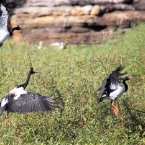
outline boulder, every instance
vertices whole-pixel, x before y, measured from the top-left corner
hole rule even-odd
[[[100,14],[101,10],[100,6],[96,5],[92,7],[90,14],[92,15],[96,15],[96,16]]]
[[[74,7],[71,12],[71,15],[77,15],[75,16],[82,15],[89,15],[91,11],[92,7],[91,5],[87,5],[82,7],[78,6]]]

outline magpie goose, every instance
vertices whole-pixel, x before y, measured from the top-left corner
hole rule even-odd
[[[20,96],[20,95],[25,93],[26,92],[25,89],[27,86],[29,82],[29,80],[32,74],[37,73],[37,71],[36,71],[31,67],[27,76],[25,83],[22,84],[18,86],[12,90],[3,98],[1,103],[0,104],[0,115],[6,110],[7,112],[9,107],[8,105],[11,101],[11,100],[15,99],[13,100],[17,100]],[[6,122],[8,122],[8,119],[6,119]],[[8,116],[8,112],[7,113],[7,118]]]
[[[119,113],[119,109],[114,105],[114,101],[124,93],[128,90],[128,84],[127,86],[126,81],[131,79],[131,77],[130,76],[126,76],[123,78],[121,77],[127,73],[121,73],[121,72],[124,68],[124,67],[120,65],[117,69],[112,72],[108,77],[104,79],[101,86],[99,87],[98,91],[100,91],[100,97],[101,95],[99,102],[104,101],[102,100],[107,99],[111,100],[111,108],[114,112],[114,113],[117,117]]]
[[[50,46],[55,47],[57,48],[58,46],[58,50],[66,49],[67,47],[67,43],[61,42],[53,42],[55,43],[51,43]]]
[[[41,41],[39,41],[38,49],[41,49],[42,47],[43,42]]]
[[[59,108],[58,104],[60,103],[57,101],[59,98],[60,97],[53,98],[47,97],[34,92],[26,91],[25,89],[29,82],[30,76],[35,73],[37,72],[32,69],[31,67],[29,72],[26,80],[25,83],[22,84],[18,86],[11,91],[2,99],[0,109],[0,115],[5,111],[9,112],[18,113],[39,112],[37,111],[50,111],[56,109],[54,108]],[[8,122],[8,118],[5,122],[5,126]]]
[[[2,46],[4,41],[11,36],[12,36],[14,30],[20,30],[21,28],[20,29],[19,25],[15,27],[10,30],[8,27],[9,14],[7,8],[6,4],[6,0],[1,0],[0,3],[0,48]]]

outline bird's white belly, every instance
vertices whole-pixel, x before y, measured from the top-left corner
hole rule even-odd
[[[123,86],[118,86],[118,89],[117,89],[111,93],[110,92],[110,96],[109,94],[111,100],[114,100],[122,95],[125,91],[125,87]]]

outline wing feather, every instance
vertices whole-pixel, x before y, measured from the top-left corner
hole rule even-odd
[[[110,93],[118,88],[118,84],[121,82],[119,81],[123,79],[120,77],[124,75],[127,73],[121,73],[121,72],[124,68],[124,66],[120,65],[118,68],[113,71],[112,72],[108,77],[103,80],[102,84],[99,88],[98,91],[100,92],[100,96],[106,95],[104,96],[109,96]]]
[[[8,24],[9,15],[6,5],[6,0],[3,0],[0,4],[1,13],[0,18],[0,29],[6,30],[7,32]]]
[[[11,112],[25,113],[30,112],[46,111],[50,111],[56,109],[54,108],[59,108],[59,105],[57,104],[54,105],[55,101],[53,102],[51,102],[52,99],[48,97],[43,96],[39,94],[32,92],[27,92],[27,94],[23,94],[16,100],[12,100],[7,106],[7,110]]]
[[[45,111],[46,109],[46,108],[42,102],[39,102],[40,110]]]

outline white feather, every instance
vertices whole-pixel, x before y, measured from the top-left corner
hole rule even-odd
[[[14,100],[17,100],[21,95],[22,94],[27,94],[27,93],[24,89],[23,87],[18,87],[20,88],[15,88],[8,93],[10,93],[15,95]]]
[[[6,7],[1,4],[1,8],[0,6],[2,13],[2,14],[0,18],[0,26],[1,24],[0,30],[3,29],[3,30],[7,30],[8,20],[8,10],[7,12]]]
[[[4,98],[3,99],[1,103],[1,107],[3,107],[8,103],[8,99]]]
[[[2,44],[10,35],[10,34],[7,27],[8,25],[8,10],[7,12],[6,7],[1,4],[0,8],[2,12],[2,15],[0,17],[0,44]]]
[[[119,85],[113,84],[111,82],[110,89],[112,90],[116,90],[118,86]]]
[[[117,89],[115,91],[111,92],[109,96],[111,100],[114,100],[122,95],[125,91],[125,87],[123,86],[118,84],[117,87]]]

